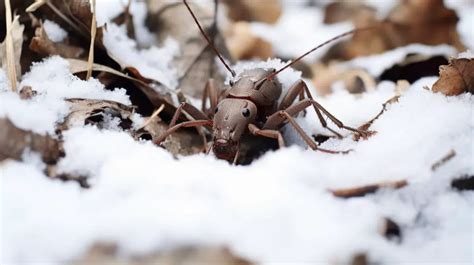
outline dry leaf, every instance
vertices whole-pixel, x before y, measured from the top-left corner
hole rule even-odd
[[[440,66],[440,77],[433,86],[432,91],[435,92],[440,92],[446,95],[451,96],[458,95],[467,92],[474,94],[474,59],[462,58],[457,59],[452,59],[449,61],[449,65]]]
[[[331,24],[341,22],[348,20],[356,20],[360,17],[369,16],[367,15],[372,14],[375,16],[376,10],[373,8],[364,4],[364,3],[357,1],[343,1],[339,2],[334,2],[329,4],[325,7],[324,22],[326,24]],[[367,12],[368,14],[364,14]]]
[[[380,53],[385,51],[415,43],[419,43],[427,45],[449,44],[455,47],[460,51],[466,50],[460,39],[457,30],[457,26],[458,18],[454,10],[449,9],[444,5],[442,0],[405,0],[393,9],[385,20],[379,21],[374,14],[367,12],[358,13],[353,19],[355,26],[359,28],[364,27],[373,27],[373,29],[354,34],[350,41],[342,42],[333,46],[324,57],[323,61],[327,62],[334,59],[343,60],[348,60],[358,56],[363,56]]]
[[[232,20],[237,21],[258,21],[272,24],[277,22],[282,13],[282,6],[279,0],[257,0],[259,1],[251,0],[224,0],[224,2],[228,7],[228,15]]]
[[[84,53],[84,49],[80,47],[67,44],[63,43],[57,43],[50,40],[42,24],[35,29],[35,36],[31,40],[29,48],[33,51],[43,56],[59,55],[66,58],[80,58]]]
[[[104,119],[107,116],[120,119],[120,123],[119,126],[123,129],[130,129],[132,124],[131,116],[134,112],[134,108],[114,101],[103,100],[83,99],[76,98],[78,99],[67,99],[71,110],[64,120],[64,122],[59,125],[57,129],[60,131],[66,130],[74,126],[82,126],[88,124],[93,124],[100,128],[103,128],[107,126]]]
[[[232,24],[224,34],[229,51],[235,60],[247,60],[256,58],[265,59],[273,57],[272,45],[268,42],[259,37],[256,36],[252,33],[250,25],[248,22],[237,22]]]
[[[164,112],[171,116],[177,110],[173,103],[169,98],[162,94],[142,80],[132,77],[114,69],[104,65],[97,64],[93,64],[93,71],[106,72],[132,81],[136,83],[138,88],[148,99],[153,105],[156,109],[162,105],[166,106]],[[87,71],[87,61],[72,59],[68,59],[70,69],[71,73],[75,74]],[[133,89],[132,87],[127,89]]]
[[[41,135],[18,128],[8,119],[2,118],[0,121],[0,161],[7,159],[21,160],[23,153],[28,150],[34,151],[39,153],[45,163],[51,164],[57,162],[60,157],[64,156],[63,150],[61,142],[47,135]]]
[[[168,136],[166,140],[161,144],[166,150],[175,155],[190,155],[200,153],[204,150],[204,146],[203,140],[194,129],[183,129],[175,132]],[[148,120],[145,125],[134,133],[134,137],[137,139],[150,140],[154,141],[160,137],[169,127],[166,123],[161,120],[159,116],[155,115],[147,119]]]

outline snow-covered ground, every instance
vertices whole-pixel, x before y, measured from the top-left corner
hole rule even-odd
[[[290,264],[347,263],[355,253],[367,253],[371,261],[386,264],[413,263],[454,263],[471,264],[474,260],[474,193],[454,191],[449,185],[454,178],[474,175],[474,98],[471,94],[449,97],[426,90],[436,81],[437,77],[426,77],[415,82],[370,128],[378,133],[367,140],[356,142],[350,136],[340,140],[332,139],[322,144],[323,148],[354,151],[346,155],[331,155],[310,150],[298,144],[266,154],[249,166],[234,166],[205,154],[177,158],[149,142],[138,142],[121,129],[103,130],[89,126],[77,126],[64,133],[66,157],[59,162],[59,171],[88,175],[92,188],[83,189],[76,183],[48,179],[43,172],[45,166],[36,154],[25,153],[23,162],[5,161],[0,164],[1,219],[0,264],[63,264],[79,258],[96,242],[115,242],[123,256],[144,255],[172,247],[195,245],[224,245],[240,256],[262,264],[286,263]],[[31,100],[23,100],[9,90],[5,72],[0,69],[0,118],[7,117],[18,127],[43,134],[52,134],[56,125],[69,113],[64,98],[76,97],[113,100],[126,104],[131,103],[123,88],[107,92],[97,79],[84,81],[70,74],[65,59],[53,57],[35,65],[22,79],[21,85],[32,85],[39,94]],[[377,115],[386,101],[395,95],[395,83],[381,82],[375,90],[357,96],[337,87],[333,94],[317,100],[347,125],[359,126]],[[349,199],[335,198],[328,190],[406,179],[409,185],[399,190],[385,189],[365,197]],[[387,240],[380,232],[384,218],[390,218],[401,227],[401,242]],[[313,134],[324,130],[310,109],[307,116],[297,118],[304,128]],[[398,59],[393,55],[357,59],[351,63],[361,65],[386,65],[388,58]],[[280,76],[285,88],[298,79],[301,73],[289,69]],[[434,171],[430,167],[453,149],[456,156]],[[285,127],[285,138],[290,142],[301,143],[291,127]],[[285,42],[289,52],[306,50],[295,40]],[[277,60],[270,60],[262,66],[283,65]],[[325,29],[330,33],[345,30],[332,26]],[[240,62],[235,69],[248,67],[248,63]],[[453,52],[450,48],[440,47],[441,52]],[[161,64],[153,70],[167,68]]]

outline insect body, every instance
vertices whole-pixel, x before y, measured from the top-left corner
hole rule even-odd
[[[343,128],[365,136],[366,132],[346,126],[312,98],[309,90],[302,79],[293,84],[279,102],[282,92],[282,85],[276,75],[306,55],[320,47],[334,40],[355,32],[354,30],[340,35],[314,48],[279,70],[258,68],[247,70],[236,77],[234,72],[224,61],[204,32],[186,1],[183,1],[193,17],[202,33],[228,70],[233,74],[235,82],[230,82],[230,88],[220,93],[212,79],[208,81],[204,90],[202,111],[187,103],[182,103],[178,108],[170,124],[170,128],[154,142],[160,143],[170,134],[182,127],[188,127],[205,126],[212,131],[212,142],[211,149],[218,158],[236,162],[238,157],[240,140],[243,134],[248,133],[258,136],[273,138],[277,140],[280,147],[284,147],[284,140],[279,130],[284,124],[289,123],[308,145],[311,149],[329,153],[344,153],[320,148],[315,143],[292,118],[312,105],[322,125],[340,137],[338,133],[328,127],[323,114],[336,124],[339,128]],[[176,121],[184,110],[193,120],[187,121],[177,124]],[[210,109],[205,108],[208,100],[210,101]],[[300,100],[294,103],[297,98]]]

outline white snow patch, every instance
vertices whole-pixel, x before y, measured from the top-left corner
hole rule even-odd
[[[123,255],[139,255],[166,248],[191,244],[226,245],[239,254],[260,262],[347,262],[355,252],[368,252],[370,259],[383,263],[452,261],[457,262],[472,262],[472,227],[473,197],[471,193],[459,194],[448,188],[451,178],[474,174],[472,138],[474,98],[470,95],[447,97],[421,89],[410,89],[371,126],[379,133],[368,140],[354,143],[350,138],[323,143],[322,148],[355,149],[348,155],[330,155],[292,147],[269,153],[248,167],[231,166],[210,156],[197,155],[176,160],[167,152],[149,143],[135,142],[127,133],[101,130],[92,127],[74,128],[64,134],[66,157],[59,163],[62,171],[89,174],[93,188],[82,191],[77,184],[49,180],[43,175],[41,167],[33,163],[8,162],[2,165],[3,260],[7,262],[58,261],[75,259],[95,242],[117,242]],[[340,91],[321,101],[342,120],[352,125],[373,117],[388,98],[392,96],[393,86],[386,84],[358,98]],[[411,186],[399,191],[382,191],[373,196],[349,200],[335,199],[327,192],[328,188],[349,187],[406,178]],[[384,216],[390,217],[401,226],[403,235],[402,244],[389,243],[377,232]],[[433,174],[430,166],[452,149],[456,151],[456,156]],[[309,126],[319,126],[310,108],[306,119]],[[422,79],[421,83],[429,83],[432,79]]]
[[[272,43],[276,54],[289,58],[294,58],[337,35],[352,29],[351,23],[346,22],[329,25],[325,25],[322,23],[324,15],[323,10],[315,7],[306,7],[302,8],[297,5],[287,5],[278,22],[274,25],[253,22],[251,25],[253,33],[262,38]],[[307,62],[312,62],[324,55],[331,45],[327,45],[310,54],[302,59]]]
[[[361,68],[365,69],[373,76],[379,76],[387,69],[398,63],[402,62],[408,54],[417,54],[425,56],[430,56],[443,55],[447,57],[453,56],[457,54],[457,51],[452,46],[446,45],[430,46],[419,44],[411,44],[406,46],[397,48],[380,54],[373,55],[362,57],[358,57],[342,64],[342,66],[350,69],[355,68]]]
[[[467,50],[463,52],[458,54],[457,58],[473,59],[474,58],[474,54],[471,50]]]
[[[22,77],[20,87],[27,86],[31,86],[33,90],[37,91],[39,94],[30,100],[20,100],[18,93],[6,92],[0,93],[0,117],[8,117],[17,126],[26,130],[31,130],[38,133],[54,133],[56,123],[61,121],[68,112],[69,108],[64,99],[71,98],[104,99],[116,101],[125,104],[130,104],[130,101],[126,93],[125,89],[118,88],[113,91],[109,91],[105,90],[103,85],[96,79],[91,79],[87,81],[82,80],[70,73],[68,61],[58,56],[54,56],[32,66],[31,70]],[[2,86],[2,74],[0,74],[0,86]]]
[[[49,39],[54,42],[62,42],[68,35],[68,33],[56,23],[54,22],[55,21],[45,20],[43,24],[44,28],[45,31],[48,36]]]
[[[124,67],[132,66],[139,70],[140,74],[147,78],[155,80],[172,89],[177,86],[177,77],[176,70],[171,67],[171,61],[179,52],[179,45],[175,40],[168,38],[163,44],[161,48],[155,46],[145,49],[138,49],[136,41],[131,39],[127,36],[125,27],[112,23],[108,25],[107,29],[104,33],[103,41],[109,55],[122,65]]]

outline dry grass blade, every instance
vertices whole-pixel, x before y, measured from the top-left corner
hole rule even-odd
[[[6,43],[6,53],[7,69],[7,73],[11,84],[11,88],[13,92],[17,92],[17,77],[15,63],[15,57],[13,41],[12,34],[12,18],[10,0],[5,0],[6,24],[6,39],[5,37]]]
[[[95,0],[91,0],[91,10],[92,14],[91,31],[91,37],[89,53],[88,62],[88,66],[86,79],[90,79],[92,75],[92,71],[94,59],[94,53],[95,39],[97,30],[96,13],[96,2]]]
[[[164,105],[163,103],[158,109],[154,111],[152,115],[147,119],[146,120],[144,123],[139,129],[141,129],[149,125],[150,123],[151,122],[163,111],[165,106]]]
[[[36,10],[47,2],[47,0],[35,0],[35,2],[29,6],[27,7],[26,12],[32,12],[36,11]]]

